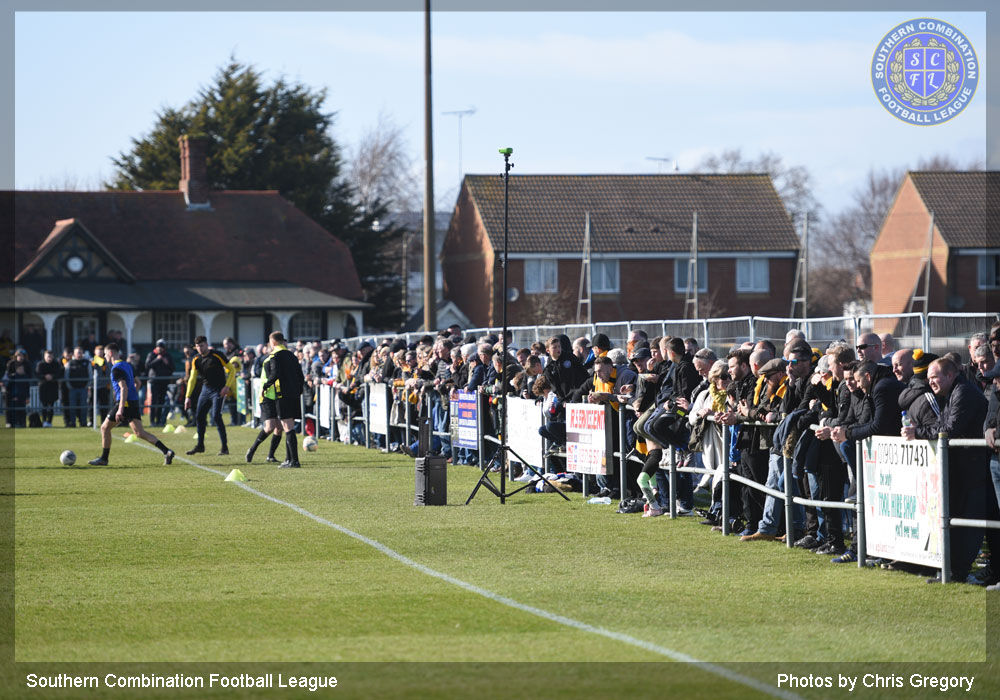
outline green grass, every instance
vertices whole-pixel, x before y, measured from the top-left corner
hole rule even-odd
[[[399,662],[408,678],[428,672],[427,697],[452,696],[446,662],[509,662],[514,665],[460,665],[483,683],[479,695],[534,677],[556,696],[562,686],[548,678],[568,662],[577,662],[574,677],[595,695],[610,678],[625,684],[602,691],[616,696],[635,683],[633,695],[649,688],[647,677],[689,696],[749,697],[754,691],[690,666],[669,664],[658,654],[513,609],[407,567],[365,544],[182,461],[164,468],[160,454],[115,439],[109,467],[86,467],[86,460],[99,453],[99,436],[91,430],[17,430],[15,436],[15,659],[19,666],[49,662],[332,662],[363,670],[380,697],[392,696],[393,676],[355,662]],[[546,611],[644,640],[707,661],[725,663],[773,684],[783,662],[786,672],[809,673],[825,664],[909,662],[922,671],[931,662],[984,662],[987,657],[987,594],[981,589],[965,585],[932,586],[909,574],[831,565],[828,558],[770,543],[739,543],[689,519],[646,519],[550,494],[517,495],[505,505],[483,490],[468,508],[463,505],[479,474],[473,467],[449,467],[448,507],[413,507],[414,463],[405,457],[320,441],[318,453],[301,451],[303,470],[285,470],[241,459],[254,432],[230,428],[232,457],[215,457],[216,435],[210,430],[208,455],[195,455],[199,464],[224,472],[238,466],[258,490],[379,542],[427,567]],[[617,676],[624,664],[592,662],[656,662],[648,671]],[[192,446],[191,433],[163,437],[179,453]],[[76,450],[79,465],[65,469],[57,461],[62,449]],[[437,674],[407,662],[439,662]],[[581,697],[581,686],[570,684],[567,696]],[[522,668],[525,661],[557,662]]]

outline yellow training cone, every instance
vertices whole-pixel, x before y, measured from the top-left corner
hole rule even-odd
[[[163,429],[164,434],[165,433],[171,433],[175,431],[175,427],[171,424],[167,424]]]
[[[181,425],[180,425],[176,427],[174,432],[178,434],[186,432],[186,430],[185,426]]]
[[[128,436],[124,438],[124,442],[128,443],[132,443],[136,441],[136,436],[133,434],[128,434]]]
[[[248,481],[242,472],[238,469],[233,469],[225,479],[224,481],[231,482],[244,482]]]

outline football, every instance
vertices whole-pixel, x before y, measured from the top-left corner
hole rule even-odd
[[[76,460],[76,456],[74,452],[70,450],[67,450],[62,452],[59,459],[61,463],[66,466],[70,466],[74,465]]]
[[[308,451],[312,452],[318,450],[318,444],[316,438],[312,436],[307,436],[303,441],[303,447]]]

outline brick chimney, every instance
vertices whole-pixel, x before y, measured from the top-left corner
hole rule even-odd
[[[181,174],[179,188],[184,194],[188,208],[210,208],[208,197],[207,166],[206,162],[208,141],[206,137],[183,135],[179,137]]]

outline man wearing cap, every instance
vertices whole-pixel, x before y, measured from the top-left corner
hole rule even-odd
[[[144,366],[148,376],[151,391],[150,426],[161,426],[165,424],[166,406],[166,394],[174,368],[173,360],[166,346],[166,341],[162,338],[157,340],[154,348],[147,356]]]

